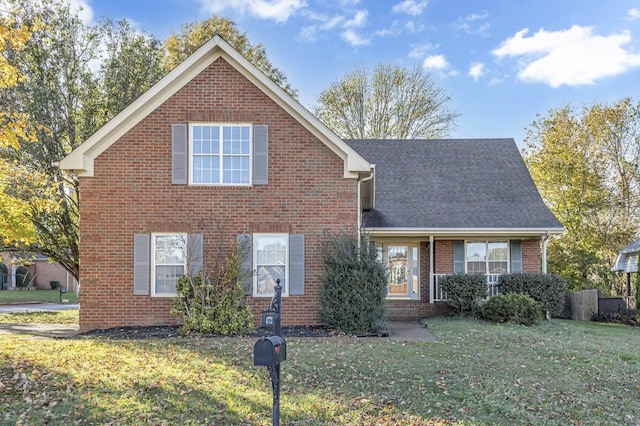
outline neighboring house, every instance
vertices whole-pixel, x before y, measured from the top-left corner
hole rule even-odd
[[[0,289],[12,289],[16,288],[15,275],[16,267],[22,264],[27,267],[31,273],[32,278],[32,282],[29,284],[30,288],[41,290],[50,290],[52,281],[58,281],[61,286],[65,287],[72,292],[76,290],[76,281],[70,273],[63,268],[60,264],[51,262],[48,258],[42,255],[24,256],[28,261],[23,261],[17,264],[7,252],[0,255],[0,262],[4,263],[7,267],[8,271],[6,278],[0,278],[0,284],[4,284]],[[6,282],[1,281],[6,279]]]
[[[619,251],[617,258],[612,270],[618,272],[626,273],[627,298],[631,296],[631,273],[638,273],[638,258],[640,250],[640,239],[633,241],[633,242]],[[635,291],[638,291],[637,287]]]
[[[65,158],[59,166],[80,181],[80,236],[81,330],[109,327],[176,323],[176,318],[170,313],[176,279],[186,273],[195,273],[213,262],[220,241],[229,249],[235,240],[250,247],[246,263],[254,272],[248,300],[255,315],[268,306],[276,277],[283,281],[283,325],[318,324],[322,231],[345,231],[359,237],[365,229],[379,245],[390,268],[389,298],[400,316],[434,314],[441,294],[437,286],[438,275],[462,270],[492,274],[520,270],[539,271],[546,237],[563,229],[543,204],[512,141],[343,141],[217,35]],[[444,170],[445,162],[435,155],[448,157],[451,170]],[[456,154],[445,154],[448,142]],[[463,173],[469,180],[458,179]]]

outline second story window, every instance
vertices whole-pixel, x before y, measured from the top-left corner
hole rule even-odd
[[[191,184],[228,185],[251,185],[252,155],[252,138],[250,125],[192,124],[190,128],[190,154],[191,172],[189,178]]]

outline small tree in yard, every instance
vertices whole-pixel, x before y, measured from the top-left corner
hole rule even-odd
[[[246,272],[241,269],[242,261],[247,254],[247,248],[234,245],[231,250],[225,251],[220,244],[218,256],[212,267],[201,272],[195,276],[185,275],[179,279],[176,288],[178,296],[174,301],[172,313],[181,317],[183,331],[189,332],[210,333],[224,335],[234,335],[243,334],[251,330],[253,326],[253,318],[249,307],[244,302],[245,289],[242,283],[249,279],[251,272]]]
[[[322,247],[322,258],[324,270],[320,278],[321,282],[320,297],[321,304],[320,319],[328,325],[344,333],[350,334],[373,333],[381,331],[386,325],[386,312],[387,278],[385,269],[378,259],[375,246],[367,240],[359,246],[357,239],[345,233],[334,235],[327,232]]]

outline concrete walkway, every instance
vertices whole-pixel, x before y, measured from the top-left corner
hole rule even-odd
[[[44,303],[22,304],[14,304],[0,305],[0,314],[5,313],[20,313],[43,312],[53,312],[58,311],[75,309],[79,309],[79,304],[65,303],[48,303]]]

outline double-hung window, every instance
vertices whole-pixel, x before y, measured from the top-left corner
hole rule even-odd
[[[497,275],[509,272],[508,267],[509,262],[508,255],[508,245],[507,241],[467,241],[466,246],[466,272],[470,274],[477,273],[489,275]]]
[[[186,248],[187,238],[186,234],[178,233],[171,233],[169,234],[152,234],[151,243],[152,252],[151,255],[152,263],[151,272],[152,294],[156,296],[176,296],[176,284],[179,278],[186,274],[187,260]]]
[[[248,125],[210,124],[190,124],[190,161],[191,165],[189,178],[191,184],[216,185],[250,185],[252,180],[252,126]]]
[[[288,278],[289,270],[288,266],[289,250],[289,234],[253,234],[253,257],[255,260],[255,267],[256,273],[253,281],[254,289],[253,294],[258,297],[273,296],[277,278],[282,286],[282,296],[288,296],[289,292]]]

